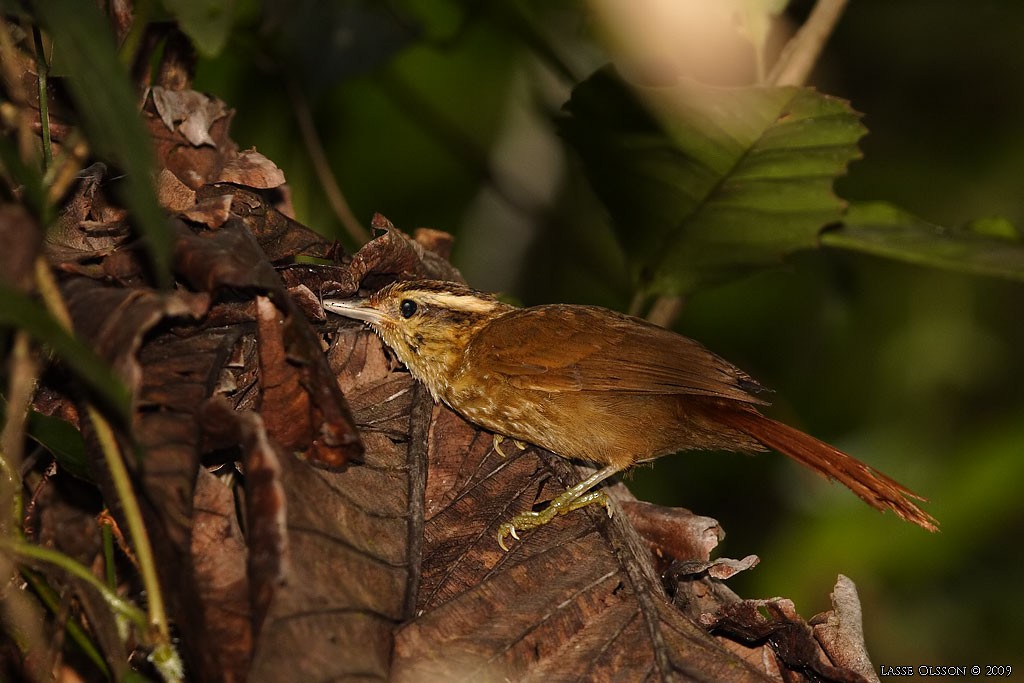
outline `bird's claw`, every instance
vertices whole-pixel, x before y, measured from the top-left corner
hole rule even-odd
[[[508,535],[517,540],[521,540],[513,523],[508,522],[502,524],[499,528],[497,536],[499,546],[505,551],[508,552],[509,548],[505,543],[505,539]]]
[[[501,445],[507,438],[499,434],[493,434],[493,449],[502,459],[507,458],[506,453],[501,449]],[[523,450],[527,447],[525,443],[517,439],[510,439],[518,450]]]

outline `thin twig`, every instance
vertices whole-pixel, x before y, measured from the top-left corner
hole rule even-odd
[[[31,107],[28,96],[23,87],[19,67],[22,63],[10,33],[11,25],[5,21],[0,21],[0,70],[8,99],[14,104],[17,115],[17,135],[19,154],[22,161],[28,166],[38,153],[36,137],[32,132],[27,112]]]
[[[646,317],[649,322],[664,327],[670,327],[683,311],[685,299],[681,296],[675,296],[663,295],[657,299],[651,308]]]
[[[0,443],[0,535],[16,536],[20,534],[19,525],[22,508],[22,487],[21,470],[26,422],[38,372],[37,364],[33,356],[28,333],[20,329],[15,334],[10,356],[9,383],[6,389],[6,413]]]
[[[288,88],[293,109],[306,149],[329,204],[347,232],[357,244],[361,245],[370,240],[370,234],[354,214],[331,168],[325,152],[321,138],[317,132],[308,101],[298,85],[292,79],[288,79]]]
[[[52,146],[49,126],[48,105],[47,85],[49,66],[47,62],[43,45],[41,31],[37,25],[32,28],[36,58],[40,121],[42,140],[43,164],[44,170],[49,169],[52,164]]]
[[[823,49],[825,44],[835,27],[846,5],[849,0],[818,0],[807,20],[787,44],[768,76],[768,83],[780,86],[805,84]]]

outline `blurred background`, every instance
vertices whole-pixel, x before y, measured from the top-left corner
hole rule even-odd
[[[1019,488],[1024,480],[1024,284],[920,267],[844,251],[821,249],[795,254],[779,267],[689,296],[676,326],[776,390],[770,414],[835,444],[925,495],[943,530],[935,536],[867,507],[848,491],[817,478],[778,455],[691,454],[666,458],[636,472],[629,482],[639,499],[686,507],[719,520],[728,534],[719,551],[724,556],[760,555],[762,564],[728,582],[742,597],[790,596],[805,618],[830,608],[829,593],[839,572],[852,577],[861,592],[868,648],[876,665],[1024,664],[1020,644],[1024,629],[1024,511]],[[556,133],[552,122],[577,82],[628,50],[613,32],[615,2],[426,0],[321,2],[238,2],[226,48],[199,61],[196,88],[215,94],[237,110],[232,135],[243,147],[254,146],[285,169],[299,221],[357,247],[330,201],[334,181],[362,226],[378,211],[406,230],[426,225],[456,234],[455,263],[474,287],[502,292],[519,303],[574,302],[628,309],[633,285],[608,217],[583,178],[579,161]],[[850,100],[870,132],[860,143],[864,156],[836,186],[844,200],[889,200],[936,225],[955,226],[997,215],[1024,227],[1024,53],[1019,49],[1024,7],[1018,0],[851,2],[809,80],[818,90]],[[677,49],[725,82],[757,77],[749,53],[722,67],[730,38],[700,28],[688,14],[643,44],[653,50]],[[813,2],[794,0],[766,31],[769,56],[808,14]],[[674,0],[646,0],[630,4],[637,13],[671,6]]]

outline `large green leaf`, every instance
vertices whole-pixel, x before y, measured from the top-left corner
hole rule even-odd
[[[867,253],[905,262],[967,273],[1001,277],[1024,282],[1024,244],[1019,233],[1005,220],[995,219],[979,220],[958,229],[935,225],[884,202],[863,202],[851,205],[840,226],[823,234],[821,240],[822,245]]]
[[[219,54],[224,47],[234,19],[235,2],[231,0],[163,0],[164,7],[177,21],[180,28],[192,41],[198,51],[206,57],[213,57]]]
[[[117,59],[112,32],[95,3],[76,0],[36,0],[33,7],[53,40],[54,59],[60,62],[67,74],[67,82],[90,144],[97,154],[124,171],[124,181],[119,186],[121,199],[132,213],[135,226],[145,238],[157,281],[164,286],[170,286],[170,252],[171,238],[163,212],[159,207],[152,181],[154,165],[150,139],[141,122],[138,99],[129,81],[127,72]]]
[[[706,283],[725,280],[774,264],[791,251],[816,246],[820,228],[839,220],[844,204],[832,191],[833,181],[859,153],[856,143],[866,130],[847,103],[807,88],[785,87],[713,88],[689,84],[660,88],[630,88],[610,69],[600,70],[574,90],[559,129],[582,158],[589,180],[612,215],[615,230],[641,288],[651,293],[684,294]]]

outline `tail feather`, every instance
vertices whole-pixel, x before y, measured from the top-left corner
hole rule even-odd
[[[847,454],[801,431],[752,411],[733,411],[727,416],[719,416],[720,420],[757,440],[767,447],[780,452],[826,477],[840,482],[871,506],[879,510],[889,509],[903,519],[933,532],[938,530],[938,522],[930,515],[919,508],[911,499],[927,501],[889,477]]]

